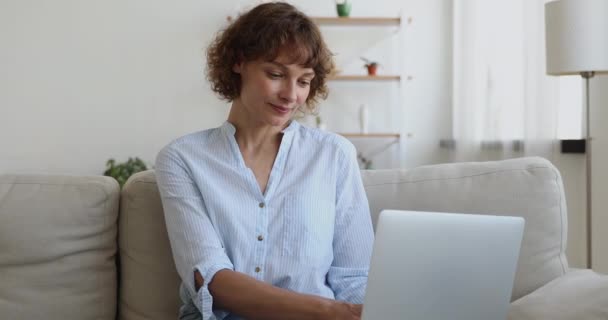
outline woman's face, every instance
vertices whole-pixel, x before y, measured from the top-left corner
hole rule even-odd
[[[304,67],[300,65],[291,63],[286,53],[281,53],[272,61],[258,60],[235,65],[233,70],[241,76],[241,94],[235,101],[250,120],[262,125],[283,126],[290,120],[299,107],[304,106],[310,90],[310,84],[314,76],[313,69]]]

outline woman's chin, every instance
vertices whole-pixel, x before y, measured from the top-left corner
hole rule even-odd
[[[274,115],[276,116],[271,117],[268,122],[270,125],[278,127],[282,127],[286,125],[291,119],[291,117],[290,115],[286,115],[278,116]]]

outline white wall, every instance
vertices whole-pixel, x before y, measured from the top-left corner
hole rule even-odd
[[[593,194],[592,201],[593,242],[592,246],[593,270],[608,274],[608,213],[608,198],[605,193],[608,188],[608,128],[603,124],[608,117],[608,76],[603,75],[592,78],[590,83],[591,109],[591,127],[593,140],[592,147],[592,190]],[[586,248],[586,192],[585,155],[573,155],[555,154],[551,160],[561,172],[564,183],[568,208],[568,219],[569,229],[567,254],[571,267],[585,268],[587,259]]]
[[[151,164],[160,148],[174,138],[189,132],[217,126],[226,118],[228,107],[211,93],[203,75],[203,50],[227,16],[254,0],[204,1],[183,0],[178,3],[157,0],[59,1],[5,0],[0,2],[0,157],[0,172],[58,172],[76,174],[101,174],[109,157],[124,160],[130,156],[138,156]],[[332,83],[333,96],[322,106],[331,129],[352,130],[356,128],[356,111],[361,101],[369,101],[372,112],[370,129],[381,130],[387,118],[405,135],[402,143],[403,161],[396,163],[383,159],[378,160],[379,165],[408,167],[447,161],[446,151],[438,149],[438,140],[451,136],[451,0],[445,0],[354,0],[352,16],[402,16],[414,18],[412,24],[403,26],[396,46],[393,38],[382,31],[380,43],[364,53],[387,60],[386,72],[395,67],[404,77],[413,76],[413,81],[403,80],[400,88],[371,85]],[[592,87],[596,141],[594,148],[595,244],[595,254],[598,270],[608,271],[607,238],[603,231],[608,224],[608,197],[603,196],[608,176],[608,130],[602,126],[601,119],[608,119],[608,79],[595,78]],[[573,266],[584,266],[584,156],[556,154],[552,160],[563,174],[569,212],[569,260]],[[333,0],[299,0],[292,2],[311,15],[334,16]],[[362,31],[350,31],[327,37],[333,44],[351,38],[363,43],[374,43]],[[341,56],[345,69],[358,67],[358,53],[351,51],[351,58]],[[393,119],[393,113],[382,111],[387,106],[401,106],[402,118]]]
[[[592,147],[592,195],[593,203],[592,207],[593,239],[593,269],[604,273],[608,273],[608,198],[607,194],[608,186],[608,128],[605,124],[608,119],[608,75],[603,75],[592,78],[590,83],[591,97],[591,127],[593,140]]]
[[[584,155],[578,154],[560,154],[558,149],[550,161],[555,165],[562,175],[566,196],[566,200],[568,212],[568,230],[567,255],[570,267],[583,268],[586,266],[585,202],[585,178],[584,173],[585,159]]]
[[[160,1],[31,1],[1,1],[0,14],[0,91],[0,143],[3,155],[0,159],[0,171],[25,172],[35,171],[98,174],[102,172],[107,158],[114,157],[124,161],[128,156],[138,156],[151,163],[157,151],[172,138],[191,131],[216,125],[226,112],[225,104],[214,98],[205,83],[202,71],[202,49],[229,9],[209,5],[199,1],[182,1],[178,4]]]
[[[60,172],[78,174],[98,174],[103,172],[106,160],[111,157],[121,161],[131,156],[138,156],[151,164],[160,148],[174,138],[189,132],[217,126],[225,119],[228,111],[227,104],[213,96],[204,77],[204,50],[214,34],[225,22],[225,17],[251,4],[254,0],[204,1],[183,0],[177,3],[156,0],[140,1],[91,1],[59,0],[55,1],[5,0],[0,3],[0,141],[0,172]],[[414,133],[411,146],[403,143],[401,150],[419,148],[406,158],[409,163],[425,163],[436,151],[434,142],[443,137],[450,119],[443,116],[449,109],[449,49],[444,40],[449,29],[450,0],[418,1],[379,0],[373,2],[354,0],[352,16],[397,16],[401,13],[414,19],[412,25],[398,36],[407,40],[402,49],[388,38],[382,38],[385,42],[365,53],[379,57],[388,63],[383,72],[411,74],[415,79],[403,85],[406,91],[401,99],[398,84],[388,91],[386,86],[339,83],[331,83],[334,94],[322,107],[328,114],[330,129],[356,131],[356,112],[361,101],[370,101],[372,112],[370,130],[385,131],[382,124],[394,114],[387,107],[404,106],[405,119],[392,118],[401,131]],[[335,16],[334,2],[325,0],[291,1],[310,15]],[[361,29],[337,37],[361,42]],[[404,164],[379,158],[377,166],[404,166]],[[359,55],[355,52],[346,67],[360,67]]]

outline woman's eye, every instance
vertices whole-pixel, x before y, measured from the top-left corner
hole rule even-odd
[[[308,81],[303,81],[305,80],[301,81],[300,80],[300,85],[303,86],[309,86],[310,84],[310,82]]]
[[[276,73],[268,73],[269,77],[272,79],[278,79],[282,77],[282,74]]]

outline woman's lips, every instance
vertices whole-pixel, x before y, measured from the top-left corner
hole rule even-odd
[[[290,108],[278,106],[273,104],[270,104],[278,113],[282,114],[286,114],[290,112],[291,110]]]

